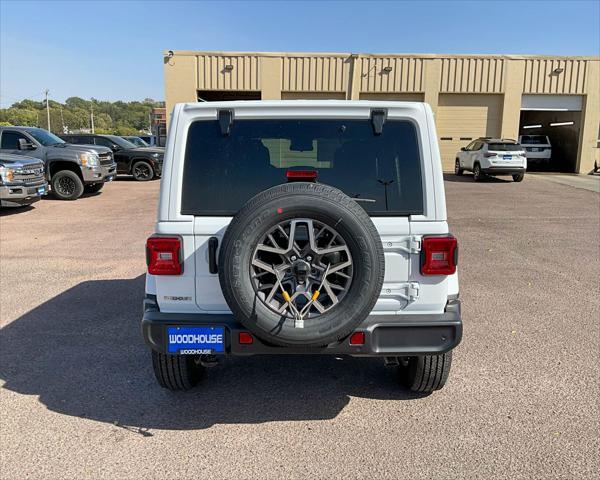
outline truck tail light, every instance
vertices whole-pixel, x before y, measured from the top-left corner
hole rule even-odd
[[[455,273],[458,259],[458,249],[456,237],[449,235],[447,236],[427,236],[422,238],[421,267],[421,273],[424,275],[450,275]]]
[[[170,236],[168,237],[154,236],[147,239],[146,247],[146,257],[148,269],[148,273],[155,275],[179,275],[183,272],[182,251],[182,242],[180,237]]]
[[[352,333],[349,340],[349,344],[353,346],[361,346],[365,344],[365,333],[361,331],[359,331]]]
[[[492,157],[496,157],[497,155],[496,153],[486,152],[485,154],[484,152],[484,157],[488,158]]]

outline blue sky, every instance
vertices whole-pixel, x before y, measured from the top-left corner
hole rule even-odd
[[[0,104],[3,108],[24,97],[42,99],[42,90],[49,87],[51,98],[61,101],[70,96],[111,100],[130,100],[148,97],[163,99],[162,51],[170,50],[277,51],[391,53],[492,53],[578,55],[600,55],[600,0],[582,1],[480,1],[454,2],[439,1],[341,2],[304,2],[96,1],[22,1],[0,0]]]

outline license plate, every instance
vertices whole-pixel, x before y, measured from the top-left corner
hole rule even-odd
[[[37,188],[37,194],[40,195],[44,195],[45,193],[45,187],[43,186]]]
[[[225,336],[224,327],[167,327],[167,339],[168,353],[173,354],[204,354],[223,353],[225,348]]]
[[[513,156],[512,158],[512,155],[503,155],[503,160],[508,160],[508,161],[512,160]]]
[[[530,149],[530,151],[535,152],[539,152],[540,150],[540,148],[534,147]]]

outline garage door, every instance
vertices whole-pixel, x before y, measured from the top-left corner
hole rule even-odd
[[[451,94],[440,94],[436,118],[436,125],[444,170],[453,170],[456,153],[474,139],[480,137],[500,137],[501,131],[502,95]]]
[[[360,100],[373,100],[377,101],[384,100],[403,101],[420,102],[424,102],[424,94],[420,93],[395,93],[391,92],[389,93],[375,92],[361,92],[360,95]]]

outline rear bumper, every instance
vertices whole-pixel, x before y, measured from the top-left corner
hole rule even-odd
[[[495,166],[497,167],[482,168],[482,172],[487,175],[508,175],[524,173],[526,172],[526,168],[514,166]]]
[[[547,150],[546,151],[540,152],[531,152],[527,151],[526,153],[526,157],[529,161],[550,160],[551,156],[551,151]]]
[[[330,345],[318,348],[281,347],[266,343],[255,337],[253,343],[249,345],[239,343],[239,333],[249,331],[231,315],[164,313],[158,311],[155,302],[150,296],[144,302],[144,313],[142,321],[142,333],[145,341],[152,349],[162,353],[167,353],[167,342],[166,327],[171,326],[225,326],[225,352],[231,355],[281,354],[321,354],[367,356],[407,356],[445,353],[458,345],[462,337],[461,309],[459,300],[450,300],[443,314],[403,315],[386,316],[378,315],[370,315],[355,331],[365,332],[365,344],[358,346],[350,345],[348,338]]]

